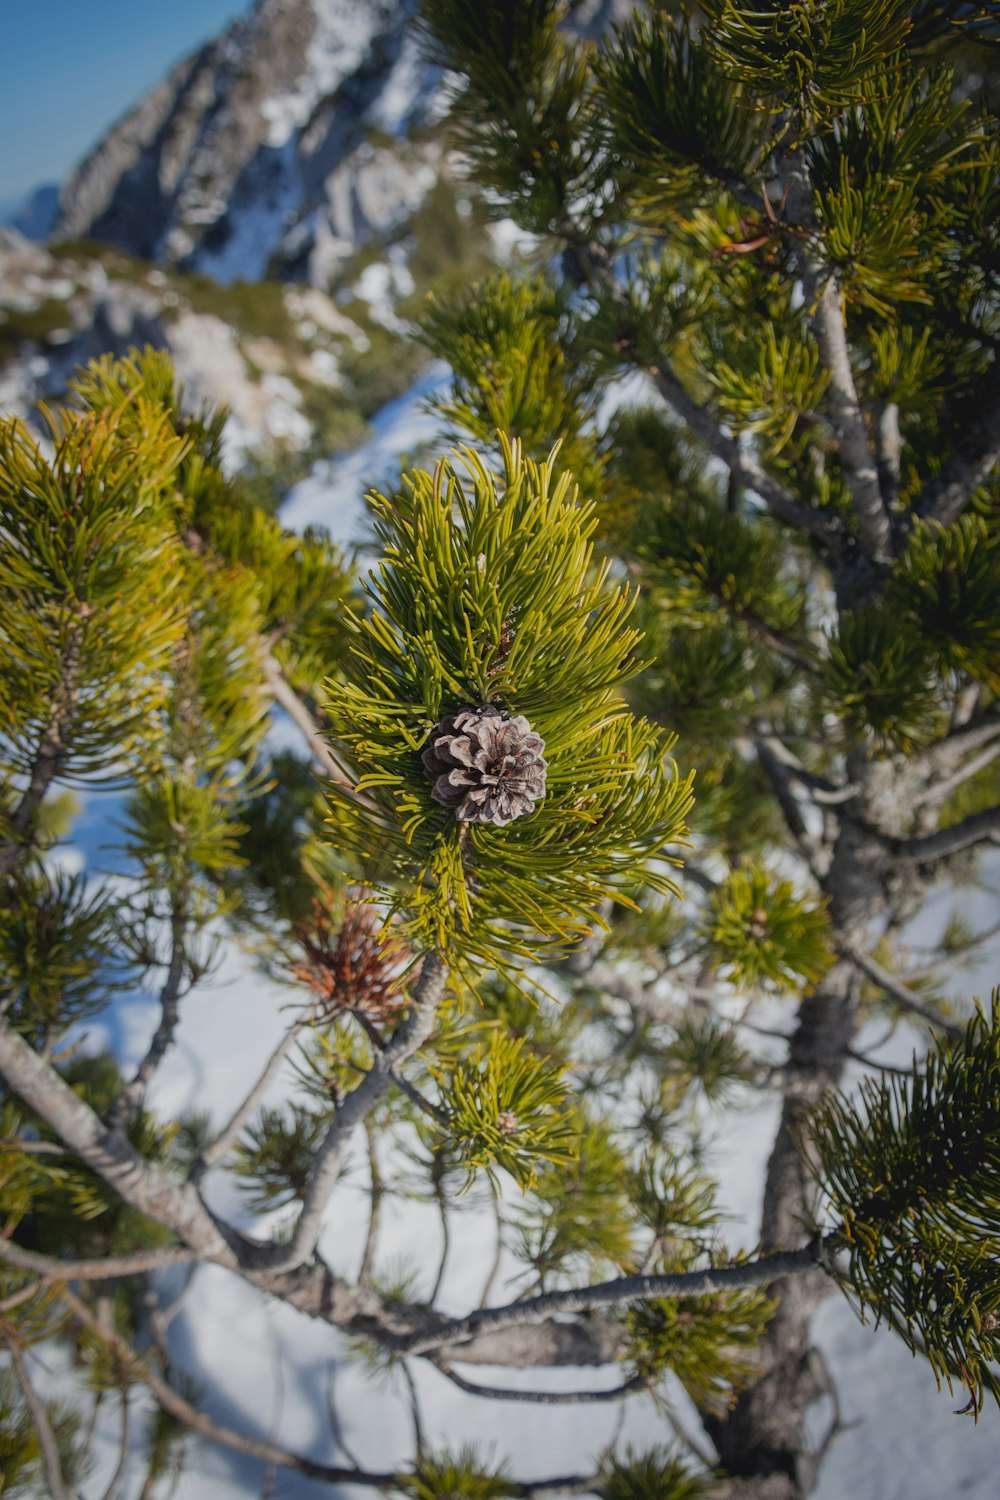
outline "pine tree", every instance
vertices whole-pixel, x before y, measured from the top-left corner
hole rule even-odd
[[[705,0],[696,22],[658,7],[593,42],[561,0],[424,0],[422,38],[457,78],[452,123],[471,172],[539,246],[537,271],[495,279],[427,309],[421,336],[454,370],[441,411],[453,443],[371,503],[382,561],[360,577],[320,533],[291,536],[220,471],[221,414],[187,414],[166,359],[152,351],[87,367],[42,445],[17,421],[0,427],[0,765],[0,1211],[0,1340],[5,1344],[3,1486],[60,1497],[87,1472],[87,1412],[113,1400],[125,1434],[140,1388],[153,1398],[143,1494],[163,1493],[192,1431],[277,1467],[415,1497],[496,1497],[582,1491],[614,1500],[797,1500],[818,1471],[802,1422],[827,1380],[809,1333],[818,1301],[835,1290],[895,1331],[974,1416],[1000,1389],[994,1360],[1000,1303],[1000,996],[964,1017],[943,984],[986,940],[956,918],[929,955],[915,951],[907,927],[936,886],[982,878],[974,859],[1000,834],[998,324],[1000,138],[969,61],[998,37],[988,7],[839,0],[796,6]],[[589,1454],[580,1474],[523,1477],[517,1455],[417,1443],[407,1468],[384,1473],[308,1456],[214,1419],[171,1359],[162,1270],[210,1265],[351,1336],[357,1358],[392,1379],[422,1359],[473,1395],[511,1395],[454,1367],[537,1366],[536,1401],[608,1396],[546,1388],[545,1366],[619,1363],[618,1396],[686,1390],[703,1429],[649,1449]],[[159,1118],[146,1096],[183,1013],[233,941],[296,993],[296,1007],[272,1059],[231,1120]],[[782,1091],[757,1244],[728,1243],[702,1144],[704,1108],[760,1087]],[[482,1306],[450,1318],[434,1306],[463,1216],[486,1212],[519,1276],[513,1295],[485,1270]],[[66,874],[55,856],[73,816],[72,787],[120,787],[119,879]],[[142,982],[158,987],[161,1020],[133,1077],[81,1044],[80,1025]],[[379,1213],[393,1193],[433,1203],[444,1231],[441,1265],[385,1267]],[[348,1166],[363,1169],[371,1217],[359,1270],[334,1274],[319,1238]],[[77,1412],[47,1406],[33,1382],[32,1347],[53,1338],[71,1348],[81,1377]],[[250,1232],[212,1212],[202,1186],[214,1168],[231,1170],[252,1214],[283,1210],[278,1232]],[[876,1017],[917,1031],[912,1071],[896,1072],[860,1051],[859,1028]],[[263,739],[272,702],[290,714],[311,756],[270,755]],[[296,1081],[283,1108],[262,1099],[286,1058]],[[640,401],[602,399],[633,371],[646,380]],[[764,1052],[764,1006],[788,1044]],[[866,1070],[861,1090],[843,1089],[849,1060]]]

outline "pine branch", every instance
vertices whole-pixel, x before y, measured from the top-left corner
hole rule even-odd
[[[900,861],[913,864],[928,864],[946,858],[983,842],[1000,843],[1000,804],[970,815],[955,824],[927,835],[893,841],[893,852]]]
[[[880,488],[879,479],[851,369],[839,285],[832,277],[820,291],[814,271],[803,266],[803,277],[807,302],[812,304],[812,323],[822,360],[830,376],[829,388],[831,415],[844,474],[850,491],[863,549],[870,558],[878,562],[891,556],[891,530],[889,513]]]
[[[320,1234],[323,1214],[340,1172],[343,1159],[353,1130],[386,1097],[394,1083],[393,1071],[415,1053],[432,1032],[438,1006],[442,1000],[448,976],[448,969],[434,951],[425,957],[413,997],[412,1009],[383,1051],[376,1053],[371,1070],[357,1087],[344,1099],[320,1147],[307,1184],[304,1205],[289,1245],[275,1247],[268,1261],[271,1270],[290,1270],[304,1263],[314,1253]]]
[[[62,658],[59,679],[54,688],[50,719],[41,735],[31,764],[28,784],[17,805],[6,820],[14,838],[0,846],[0,876],[11,874],[31,849],[36,830],[38,814],[47,791],[65,763],[68,749],[68,739],[75,711],[79,665],[84,626],[82,618],[75,618],[68,627],[66,648]]]
[[[37,1434],[51,1500],[68,1500],[68,1493],[63,1478],[56,1439],[44,1404],[34,1387],[16,1335],[12,1330],[3,1339],[10,1356],[13,1369]]]
[[[234,1252],[193,1186],[180,1183],[157,1165],[143,1159],[122,1135],[109,1129],[48,1062],[43,1061],[28,1043],[4,1022],[0,1021],[0,1072],[14,1092],[49,1124],[58,1137],[127,1202],[174,1232],[178,1238],[207,1259],[231,1266],[235,1264]]]
[[[537,1323],[561,1313],[586,1312],[598,1307],[634,1302],[657,1297],[710,1296],[738,1288],[760,1286],[789,1275],[801,1274],[822,1265],[826,1249],[838,1238],[835,1232],[794,1251],[780,1251],[746,1263],[714,1269],[673,1274],[624,1277],[582,1288],[546,1293],[499,1307],[478,1310],[467,1316],[439,1326],[431,1335],[415,1334],[400,1340],[400,1351],[407,1354],[426,1354],[442,1347],[459,1345],[479,1335],[491,1333],[519,1325]]]

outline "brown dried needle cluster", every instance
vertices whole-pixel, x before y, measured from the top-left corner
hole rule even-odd
[[[436,726],[422,755],[424,767],[433,781],[432,798],[452,810],[462,822],[485,822],[501,827],[528,813],[545,794],[547,764],[543,755],[545,744],[523,716],[513,716],[496,705],[489,704],[477,709],[470,708],[446,717]]]
[[[329,911],[319,899],[314,901],[310,921],[297,927],[294,934],[305,957],[292,965],[292,973],[322,998],[324,1016],[329,1019],[340,1009],[357,1011],[375,1023],[392,1020],[407,1003],[401,981],[412,956],[406,946],[394,937],[379,938],[382,917],[368,900],[352,900],[347,903],[339,929],[335,934]]]

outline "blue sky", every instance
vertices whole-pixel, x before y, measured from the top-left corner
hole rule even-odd
[[[183,56],[217,33],[229,20],[250,8],[250,0],[0,0],[0,205],[5,205],[40,183],[61,181],[106,130]]]

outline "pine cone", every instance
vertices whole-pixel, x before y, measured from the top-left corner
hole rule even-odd
[[[444,718],[434,730],[422,755],[423,765],[434,782],[432,797],[442,805],[453,808],[458,819],[467,822],[484,822],[502,826],[533,810],[534,804],[545,795],[546,771],[543,742],[523,716],[513,716],[492,704],[478,709],[466,709]]]

